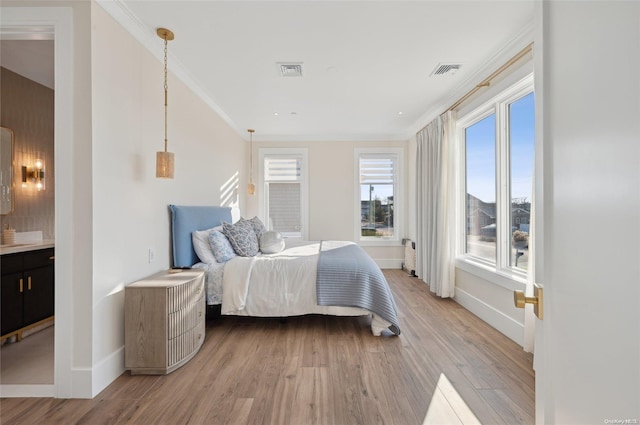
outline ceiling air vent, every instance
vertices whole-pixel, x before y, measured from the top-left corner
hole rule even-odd
[[[283,77],[302,77],[302,62],[297,62],[295,63],[277,63],[278,68],[280,73]]]
[[[454,75],[462,68],[462,64],[440,63],[429,76],[440,76],[445,75],[450,76]]]

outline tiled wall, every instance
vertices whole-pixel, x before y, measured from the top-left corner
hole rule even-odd
[[[12,129],[14,133],[14,175],[15,183],[14,212],[0,216],[0,223],[3,229],[9,224],[19,232],[42,230],[44,239],[55,239],[54,196],[54,91],[29,79],[23,77],[5,68],[0,68],[0,122],[2,126]],[[36,159],[43,159],[45,168],[45,190],[38,191],[30,185],[24,189],[21,180],[21,165],[34,165]]]

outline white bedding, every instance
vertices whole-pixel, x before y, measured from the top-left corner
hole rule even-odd
[[[320,243],[308,242],[302,244],[288,241],[286,250],[275,254],[265,254],[254,257],[236,257],[223,264],[207,264],[199,263],[193,267],[205,268],[207,272],[207,296],[208,304],[221,304],[221,314],[230,315],[268,317],[283,317],[310,314],[323,314],[341,316],[358,316],[372,314],[371,328],[374,335],[378,335],[390,325],[387,321],[371,313],[367,310],[355,307],[319,306],[316,301],[316,274]],[[331,242],[348,244],[349,242]]]

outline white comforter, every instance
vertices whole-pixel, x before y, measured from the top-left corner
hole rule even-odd
[[[221,313],[227,315],[257,316],[264,317],[280,317],[310,314],[323,314],[343,316],[357,316],[371,314],[368,310],[353,307],[319,306],[316,301],[316,274],[320,243],[309,243],[304,245],[290,247],[279,253],[252,257],[236,257],[225,263],[222,281],[222,302]],[[376,335],[389,326],[388,322],[372,314],[372,332]],[[348,244],[352,242],[330,242],[334,244]]]

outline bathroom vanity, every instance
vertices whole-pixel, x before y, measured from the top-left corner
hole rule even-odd
[[[53,241],[44,241],[39,243],[25,244],[16,244],[0,247],[0,267],[1,279],[0,294],[1,306],[0,331],[2,340],[16,335],[18,342],[22,339],[23,332],[51,321],[54,317],[54,246]]]

